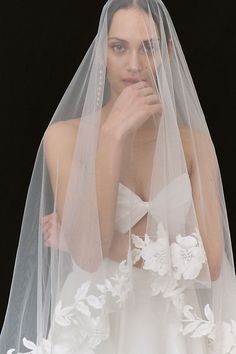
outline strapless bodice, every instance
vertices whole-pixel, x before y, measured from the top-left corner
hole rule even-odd
[[[144,201],[135,193],[121,183],[119,183],[115,223],[115,229],[122,233],[125,233],[141,219],[148,211],[157,222],[165,220],[168,216],[168,224],[173,228],[180,225],[184,220],[188,212],[192,199],[191,184],[187,173],[184,173],[173,180],[156,194],[156,195],[151,201]]]

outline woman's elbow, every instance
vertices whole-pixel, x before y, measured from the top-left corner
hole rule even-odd
[[[212,282],[213,281],[215,281],[220,277],[222,265],[222,256],[216,256],[213,261],[209,263],[209,269]]]
[[[216,281],[219,277],[221,272],[221,266],[217,266],[212,269],[210,269],[211,279],[212,281]]]

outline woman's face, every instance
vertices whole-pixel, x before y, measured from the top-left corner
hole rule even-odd
[[[108,35],[107,62],[107,78],[110,84],[112,96],[119,95],[126,86],[133,83],[125,80],[133,80],[133,82],[137,81],[144,80],[152,86],[154,81],[156,78],[156,72],[159,60],[158,59],[159,55],[160,36],[157,28],[152,18],[144,11],[137,8],[132,8],[128,9],[119,9],[113,16]]]

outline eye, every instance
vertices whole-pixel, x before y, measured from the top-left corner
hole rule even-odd
[[[143,44],[143,48],[145,52],[151,52],[156,51],[158,50],[158,46],[157,43],[149,43],[144,45]]]
[[[113,50],[118,53],[122,53],[124,50],[125,49],[123,45],[119,44],[113,44],[112,47]]]

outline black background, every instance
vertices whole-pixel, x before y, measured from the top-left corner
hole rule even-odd
[[[1,322],[4,315],[7,303],[26,196],[35,158],[40,141],[63,94],[87,50],[97,31],[100,13],[105,1],[36,1],[20,1],[0,3],[0,39],[1,46],[0,67],[1,156],[1,201],[1,234],[0,281],[1,287],[0,304]],[[235,211],[235,182],[236,178],[235,165],[235,130],[234,125],[236,116],[235,51],[236,38],[235,21],[236,14],[234,0],[225,1],[217,0],[211,1],[168,0],[164,2],[170,13],[182,46],[209,128],[216,150],[221,171],[232,241],[235,255],[236,242],[235,237],[236,228]]]

